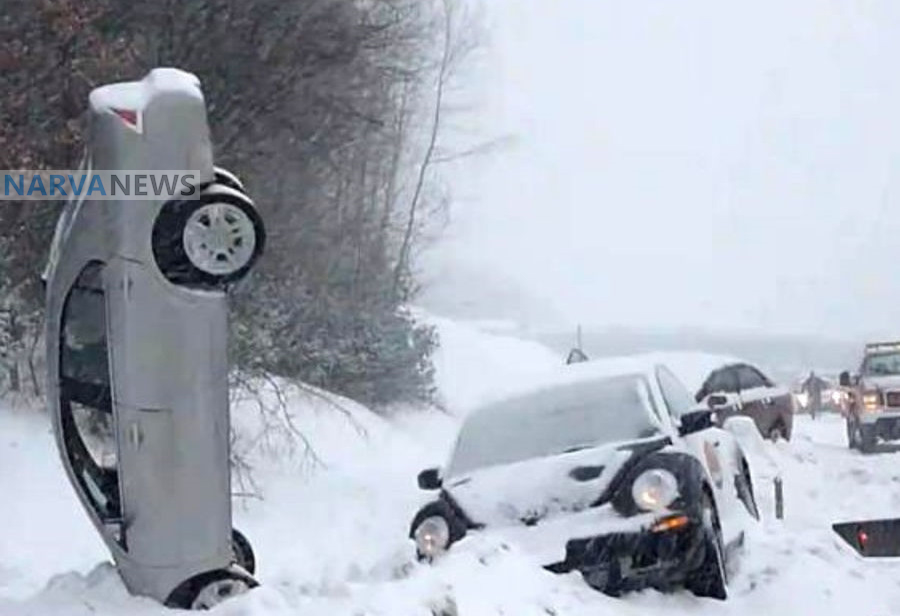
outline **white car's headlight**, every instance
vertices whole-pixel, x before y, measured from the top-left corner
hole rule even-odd
[[[862,395],[863,405],[863,409],[866,411],[875,411],[879,410],[883,404],[883,400],[882,393],[876,389],[871,391],[864,391]]]
[[[670,471],[659,468],[655,468],[643,472],[635,479],[632,485],[632,496],[636,505],[646,511],[655,511],[664,509],[677,499],[679,495],[678,482],[676,477]]]
[[[414,539],[418,550],[421,555],[427,558],[433,558],[441,554],[447,549],[450,539],[450,530],[447,520],[441,516],[431,516],[422,521],[416,529],[414,533]]]

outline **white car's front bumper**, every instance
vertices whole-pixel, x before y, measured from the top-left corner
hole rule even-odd
[[[860,423],[864,425],[872,425],[885,423],[888,424],[900,423],[900,410],[892,410],[890,411],[886,411],[864,412],[860,414],[859,419]]]
[[[516,524],[507,526],[495,526],[482,531],[505,542],[513,544],[536,559],[541,564],[550,564],[562,561],[566,556],[566,545],[571,540],[618,533],[637,533],[648,529],[664,515],[651,513],[641,514],[631,517],[623,517],[608,504],[574,513],[556,516],[533,525]]]

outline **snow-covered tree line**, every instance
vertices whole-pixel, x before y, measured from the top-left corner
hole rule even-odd
[[[423,241],[438,228],[449,199],[440,180],[440,161],[449,155],[440,142],[446,120],[446,91],[454,72],[472,49],[474,20],[453,0],[137,0],[133,2],[62,0],[5,0],[0,30],[0,169],[71,168],[78,160],[83,141],[82,116],[90,89],[102,83],[139,78],[154,66],[176,66],[198,74],[208,102],[217,162],[241,176],[264,216],[268,228],[267,252],[254,274],[235,292],[232,358],[243,373],[264,373],[301,379],[373,404],[428,399],[433,391],[430,355],[436,340],[430,327],[416,323],[403,308],[415,293],[414,258]],[[60,204],[0,202],[0,308],[23,326],[13,332],[0,324],[0,363],[27,369],[28,353],[40,332],[41,291],[39,278]],[[14,385],[24,387],[21,370]]]

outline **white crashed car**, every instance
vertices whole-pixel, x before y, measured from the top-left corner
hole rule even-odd
[[[432,561],[469,534],[491,533],[534,555],[547,569],[556,572],[580,571],[592,587],[610,594],[650,586],[663,590],[682,585],[700,596],[726,598],[726,557],[742,542],[744,530],[759,517],[748,462],[731,432],[714,426],[709,408],[698,409],[681,382],[664,366],[635,358],[567,366],[559,379],[476,410],[465,420],[450,459],[442,469],[428,469],[419,473],[419,488],[437,493],[414,517],[409,533],[421,560]]]

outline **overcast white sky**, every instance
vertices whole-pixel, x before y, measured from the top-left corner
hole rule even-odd
[[[491,25],[490,47],[477,78],[482,100],[476,123],[483,135],[515,134],[517,143],[491,158],[472,162],[452,180],[459,199],[452,232],[440,253],[475,262],[522,282],[536,297],[551,298],[570,320],[599,325],[700,325],[785,332],[837,332],[847,335],[900,335],[900,3],[895,0],[758,0],[740,3],[717,0],[489,0],[485,3]]]

